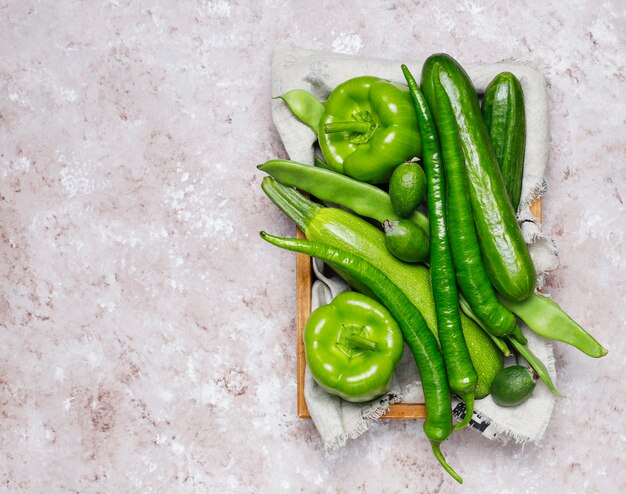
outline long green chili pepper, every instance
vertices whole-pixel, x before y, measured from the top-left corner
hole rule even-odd
[[[446,215],[446,184],[438,136],[431,112],[413,76],[405,64],[401,67],[409,88],[416,109],[419,132],[422,138],[422,157],[427,180],[427,200],[430,230],[430,264],[431,282],[435,303],[439,339],[451,390],[465,402],[466,408],[465,418],[454,428],[459,429],[469,424],[473,413],[475,392],[478,376],[472,363],[462,330],[459,309],[459,300],[453,262],[448,239]]]
[[[439,68],[435,65],[432,79],[435,99],[434,112],[440,137],[447,185],[449,235],[453,261],[459,285],[470,306],[489,332],[496,336],[502,336],[511,332],[515,325],[515,317],[500,304],[483,265],[471,207],[464,158],[454,114],[448,97],[439,79]]]
[[[335,267],[340,269],[370,288],[390,312],[400,327],[406,341],[413,354],[420,373],[427,410],[427,417],[424,423],[424,432],[430,441],[434,454],[444,469],[461,484],[463,480],[446,462],[440,451],[440,444],[448,438],[452,432],[452,418],[450,392],[446,378],[444,363],[434,336],[428,328],[420,312],[396,285],[391,282],[382,272],[361,258],[336,248],[321,243],[304,240],[276,237],[261,231],[261,237],[273,245],[289,250],[304,253],[322,260]]]
[[[360,215],[377,220],[382,223],[386,220],[399,220],[400,218],[394,211],[388,194],[382,189],[331,170],[287,160],[271,160],[256,167],[275,178],[283,185],[294,187],[306,192],[323,201],[329,201],[346,207]],[[422,212],[417,211],[409,218],[425,231],[429,232],[428,219]]]
[[[608,351],[568,315],[564,311],[553,299],[534,293],[524,301],[516,302],[500,297],[501,302],[510,310],[526,323],[531,330],[540,336],[553,340],[560,341],[573,346],[591,357],[598,358],[606,355]]]

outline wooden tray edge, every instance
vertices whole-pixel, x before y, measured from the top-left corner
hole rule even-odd
[[[306,366],[303,338],[304,327],[311,312],[311,287],[312,273],[311,258],[307,254],[296,253],[296,327],[297,349],[297,418],[307,419],[311,418],[304,396],[304,382]],[[426,408],[424,403],[400,403],[390,405],[388,412],[381,417],[384,419],[424,419],[426,415]],[[542,222],[542,201],[540,197],[530,205],[530,212]],[[296,238],[305,239],[303,232],[297,227]]]
[[[305,324],[311,312],[312,274],[311,257],[305,254],[296,253],[296,326],[297,348],[297,412],[299,418],[311,418],[304,397],[304,383],[306,364],[304,349],[303,334]],[[301,230],[297,227],[296,234],[297,238],[304,239],[305,237]]]

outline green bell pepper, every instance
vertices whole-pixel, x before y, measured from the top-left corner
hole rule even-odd
[[[300,89],[292,90],[279,97],[286,103],[294,115],[312,129],[317,136],[321,151],[328,164],[333,170],[368,183],[386,183],[397,165],[421,155],[421,138],[418,130],[416,113],[407,86],[371,76],[363,76],[348,80],[335,88],[325,102],[320,102],[312,94]]]
[[[307,362],[315,381],[327,392],[353,402],[363,402],[372,400],[386,393],[389,389],[393,375],[393,370],[403,354],[404,344],[401,330],[387,309],[378,302],[367,296],[356,292],[344,292],[338,296],[329,304],[317,308],[308,318],[304,331],[304,343]]]

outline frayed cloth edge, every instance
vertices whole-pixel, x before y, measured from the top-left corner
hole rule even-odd
[[[345,426],[350,432],[344,432],[325,442],[324,445],[325,451],[328,453],[345,445],[348,439],[355,439],[360,436],[370,428],[372,424],[383,416],[388,410],[390,405],[401,402],[404,397],[417,386],[421,384],[419,380],[407,384],[396,394],[389,394],[379,400],[382,401],[359,418]]]

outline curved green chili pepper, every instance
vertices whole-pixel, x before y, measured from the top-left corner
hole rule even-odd
[[[472,363],[462,330],[459,309],[459,300],[452,257],[448,240],[448,229],[446,219],[446,184],[439,140],[430,110],[414,78],[406,66],[401,65],[415,105],[419,129],[422,139],[424,168],[427,179],[427,197],[430,231],[430,264],[431,282],[435,303],[439,340],[441,345],[450,387],[466,404],[466,413],[464,419],[455,427],[460,429],[468,424],[472,417],[474,405],[474,397],[478,376]]]
[[[495,336],[502,336],[511,332],[515,325],[515,317],[500,304],[483,265],[471,207],[463,154],[453,111],[447,95],[440,82],[438,66],[434,66],[432,80],[434,91],[434,112],[440,137],[447,185],[449,235],[453,261],[459,285],[472,310],[485,325],[486,329]]]
[[[540,336],[550,339],[560,341],[573,346],[591,357],[598,358],[606,355],[608,351],[568,315],[563,310],[555,301],[539,294],[534,293],[524,301],[516,302],[500,297],[502,303],[522,320],[534,332]]]
[[[323,201],[327,201],[344,206],[362,216],[374,219],[382,223],[386,220],[399,220],[400,218],[395,212],[388,194],[380,188],[321,167],[303,164],[288,160],[271,160],[256,167],[273,177],[284,185],[294,187],[306,192]],[[421,211],[416,211],[408,218],[428,233],[429,229],[427,217]]]
[[[443,360],[434,336],[428,328],[420,312],[399,288],[394,284],[379,270],[361,258],[325,244],[304,240],[276,237],[261,231],[261,237],[273,245],[289,250],[304,253],[320,259],[345,272],[367,286],[382,302],[399,325],[405,340],[412,352],[420,373],[427,410],[427,417],[424,423],[424,432],[429,439],[435,456],[446,471],[461,484],[462,480],[446,462],[440,451],[440,443],[446,440],[452,432],[452,416],[450,394]]]
[[[332,169],[338,172],[369,183],[386,183],[397,165],[421,155],[421,140],[417,130],[416,119],[411,99],[407,87],[377,77],[361,76],[344,82],[335,88],[324,103],[320,102],[311,94],[299,89],[290,91],[280,97],[289,107],[297,118],[306,124],[316,133],[322,154]]]

